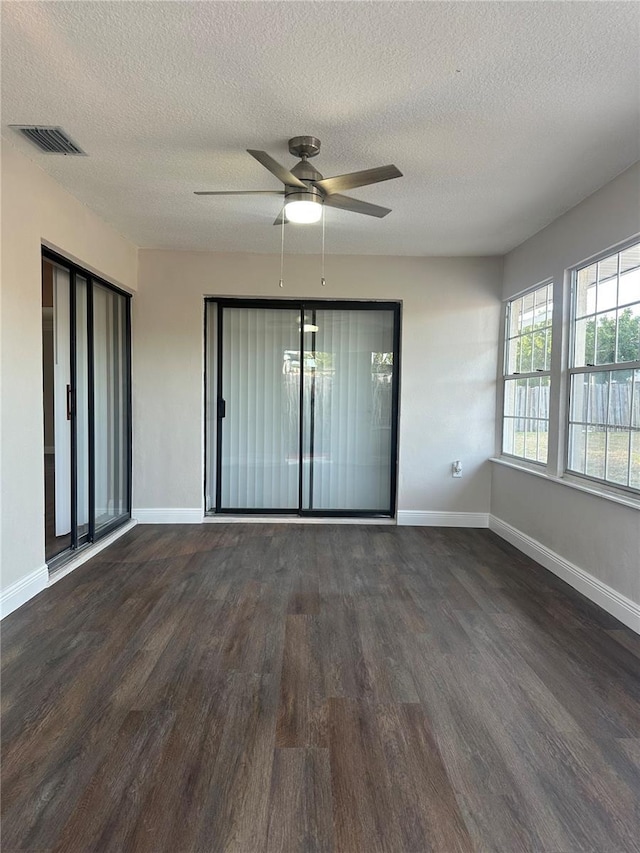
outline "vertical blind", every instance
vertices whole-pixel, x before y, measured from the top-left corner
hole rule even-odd
[[[224,308],[222,315],[222,394],[225,401],[226,415],[222,421],[221,498],[223,507],[239,509],[297,509],[299,493],[299,420],[300,376],[296,360],[299,355],[299,311],[286,309]]]

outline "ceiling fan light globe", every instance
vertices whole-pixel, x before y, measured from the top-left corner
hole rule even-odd
[[[286,218],[289,222],[301,224],[311,224],[319,221],[322,214],[322,202],[306,200],[294,200],[286,203],[284,210]]]

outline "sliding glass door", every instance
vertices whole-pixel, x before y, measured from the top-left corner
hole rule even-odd
[[[96,283],[93,293],[93,314],[94,422],[95,524],[96,532],[113,525],[118,519],[129,516],[130,511],[128,499],[128,434],[129,430],[128,411],[129,383],[127,349],[127,315],[128,301],[122,294]]]
[[[45,446],[45,556],[50,566],[78,548],[97,539],[130,516],[130,297],[55,254],[43,250],[43,407]]]
[[[221,300],[208,304],[208,410],[208,451],[209,459],[207,509],[230,513],[254,512],[311,515],[393,515],[395,504],[398,345],[399,337],[399,307],[396,303],[244,302]]]
[[[306,400],[305,411],[305,480],[303,492],[303,508],[310,510],[347,510],[379,512],[389,511],[390,501],[394,417],[393,396],[394,310],[314,309],[308,313],[309,341],[304,343],[309,349],[308,365],[305,371]]]
[[[75,548],[88,541],[90,505],[89,498],[89,471],[90,449],[89,422],[89,309],[89,284],[85,276],[73,274],[75,294],[74,307],[74,335],[71,342],[74,362],[73,381],[71,399],[73,404],[71,413],[72,441],[75,475],[73,479],[72,500],[72,519],[75,532],[73,543]]]

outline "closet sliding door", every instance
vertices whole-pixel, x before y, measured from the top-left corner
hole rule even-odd
[[[255,512],[329,516],[350,515],[388,516],[394,514],[397,434],[397,365],[399,338],[399,305],[391,303],[241,302],[221,300],[209,305],[208,328],[217,338],[216,346],[209,345],[208,429],[209,433],[210,481],[215,480],[215,511],[231,513]]]

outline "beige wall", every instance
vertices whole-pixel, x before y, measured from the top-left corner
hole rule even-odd
[[[44,566],[43,430],[41,298],[41,243],[45,243],[111,281],[131,290],[136,289],[138,250],[10,145],[2,141],[2,252],[0,302],[1,422],[0,493],[1,525],[0,561],[2,590]]]
[[[493,472],[491,512],[500,519],[540,542],[545,546],[634,601],[640,603],[640,512],[595,495],[579,492],[560,483],[496,465]],[[504,266],[504,298],[508,297],[548,278],[554,279],[554,302],[568,304],[569,279],[565,269],[630,237],[640,231],[640,162],[507,255]],[[559,410],[560,395],[565,393],[558,362],[554,375],[556,400],[555,411]],[[568,331],[554,317],[554,342]],[[562,445],[559,450],[558,473],[562,473]]]
[[[285,290],[278,289],[279,257],[269,255],[196,253],[142,250],[139,256],[139,287],[134,302],[133,379],[134,417],[134,508],[203,508],[203,300],[205,295],[403,300],[399,486],[398,503],[399,510],[489,512],[491,472],[487,461],[494,447],[495,389],[501,260],[494,258],[423,258],[363,256],[330,256],[326,263],[327,288],[320,287],[320,259],[316,256],[287,256],[285,267]],[[465,477],[457,481],[451,478],[451,461],[462,459]]]

